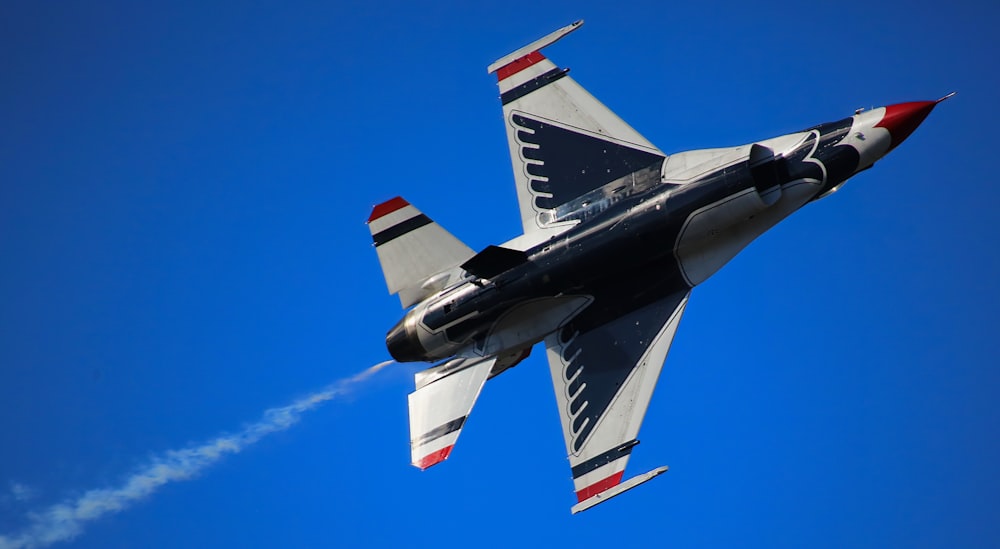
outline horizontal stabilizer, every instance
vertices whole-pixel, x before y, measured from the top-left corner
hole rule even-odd
[[[455,359],[433,368],[416,374],[417,390],[408,396],[410,428],[411,463],[422,470],[447,459],[496,360],[496,357],[487,359]]]
[[[478,277],[489,279],[520,265],[527,262],[527,254],[523,251],[490,245],[481,252],[462,264],[461,268]]]
[[[608,500],[652,479],[668,470],[668,466],[661,466],[651,471],[634,477],[623,483],[614,486],[609,489],[592,496],[585,500],[578,503],[571,508],[571,512],[575,514],[588,509],[598,504]]]
[[[369,227],[389,292],[399,295],[403,308],[408,307],[441,289],[459,273],[451,271],[474,255],[474,251],[401,197],[397,197],[374,207],[368,222]]]

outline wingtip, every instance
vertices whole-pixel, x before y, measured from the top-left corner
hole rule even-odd
[[[606,501],[654,478],[669,470],[669,466],[662,466],[645,473],[631,478],[623,483],[618,483],[600,492],[590,496],[580,501],[571,507],[571,513],[574,514],[584,511],[602,502]],[[620,479],[621,473],[617,473]]]
[[[519,49],[497,60],[487,67],[487,73],[492,74],[527,55],[538,52],[545,47],[559,40],[563,37],[579,28],[585,20],[579,19]]]

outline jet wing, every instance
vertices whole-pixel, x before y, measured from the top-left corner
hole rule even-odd
[[[567,69],[560,68],[541,54],[540,50],[578,28],[583,21],[577,21],[496,61],[487,70],[497,76],[523,228],[524,236],[509,245],[523,249],[539,243],[575,224],[562,206],[613,181],[654,165],[657,182],[664,154],[570,77]]]
[[[563,328],[546,339],[547,354],[578,501],[571,511],[577,513],[625,491],[665,471],[665,466],[621,483],[630,452],[638,442],[636,437],[673,338],[688,300],[689,291],[682,291],[633,310],[600,325],[594,321],[602,316],[599,300]]]
[[[455,358],[435,367],[417,373],[415,377],[416,391],[409,395],[408,400],[410,429],[411,463],[422,470],[447,459],[453,448],[469,414],[498,358],[494,357],[485,359]]]

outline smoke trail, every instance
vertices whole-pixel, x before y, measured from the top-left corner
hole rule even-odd
[[[127,478],[120,486],[91,490],[78,497],[29,514],[30,523],[22,532],[9,536],[0,535],[0,549],[23,549],[46,546],[53,543],[70,539],[82,533],[84,525],[105,515],[125,510],[134,503],[152,494],[162,485],[191,478],[226,455],[238,453],[267,435],[287,429],[298,421],[303,414],[340,395],[346,394],[355,385],[367,379],[394,361],[387,361],[373,366],[354,376],[333,383],[319,391],[301,398],[288,405],[265,410],[260,420],[233,434],[224,434],[202,444],[167,452],[154,458]]]

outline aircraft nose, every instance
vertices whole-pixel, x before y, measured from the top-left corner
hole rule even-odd
[[[937,104],[955,94],[953,93],[935,101],[921,101],[901,103],[885,107],[885,113],[882,118],[875,126],[887,129],[891,137],[889,152],[901,143],[922,123]]]

